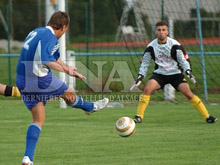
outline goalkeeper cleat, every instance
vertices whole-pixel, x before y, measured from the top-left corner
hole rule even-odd
[[[217,117],[209,116],[206,120],[207,123],[214,123],[219,119]]]
[[[30,160],[28,156],[24,156],[23,160],[22,161],[22,165],[34,165],[32,161]]]
[[[133,121],[136,123],[142,123],[142,118],[140,116],[136,115],[135,117],[134,115]]]
[[[104,99],[96,101],[95,103],[94,101],[94,107],[92,111],[88,112],[85,113],[88,114],[88,115],[94,112],[96,112],[100,110],[105,108],[109,102],[109,99],[108,98],[104,98]]]

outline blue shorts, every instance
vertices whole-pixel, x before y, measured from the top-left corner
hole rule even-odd
[[[26,77],[18,75],[16,77],[16,84],[18,88],[21,93],[22,98],[25,104],[30,111],[34,106],[40,102],[43,102],[44,104],[45,105],[48,99],[59,96],[63,94],[68,88],[68,86],[62,81],[58,79],[55,75],[50,74],[44,77]]]

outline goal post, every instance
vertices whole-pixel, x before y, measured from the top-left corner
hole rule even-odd
[[[62,61],[66,62],[66,34],[63,34],[61,38],[59,39],[60,51],[60,57]],[[58,10],[61,11],[65,11],[65,0],[59,0],[58,3]],[[67,106],[64,100],[62,99],[60,99],[60,108],[66,108]],[[66,80],[65,73],[61,72],[59,74],[60,79],[65,82],[66,82]]]
[[[74,57],[75,52],[70,50],[67,50],[67,65],[70,66],[76,66],[75,55]],[[78,92],[76,90],[76,78],[72,76],[67,75],[66,82],[67,80],[68,87],[70,87],[74,92]]]

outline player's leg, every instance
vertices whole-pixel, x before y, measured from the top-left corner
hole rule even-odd
[[[2,84],[0,84],[0,93],[1,95],[5,95],[5,93],[6,85]]]
[[[60,96],[60,97],[64,99],[68,105],[75,108],[79,108],[84,110],[87,114],[91,114],[90,113],[98,111],[106,107],[109,101],[109,99],[107,98],[105,98],[96,102],[91,102],[84,100],[80,97],[76,95],[75,94],[71,88],[68,88],[64,94]]]
[[[178,90],[186,96],[188,100],[190,100],[191,103],[198,111],[203,117],[205,119],[209,117],[208,111],[207,110],[202,102],[197,96],[193,94],[188,84],[189,83],[181,83],[178,88]]]
[[[33,121],[32,125],[31,123],[30,125],[27,132],[26,141],[26,148],[24,157],[22,161],[22,165],[28,165],[32,163],[33,163],[34,152],[36,147],[41,130],[42,125],[43,126],[45,119],[45,108],[43,102],[40,102],[32,108],[31,109],[31,110]]]
[[[203,116],[204,120],[208,123],[213,123],[218,120],[217,119],[217,118],[210,116],[205,106],[201,100],[197,96],[193,94],[188,84],[189,83],[182,83],[178,86],[178,90],[182,93],[189,99],[191,103],[198,112]]]
[[[20,97],[21,96],[19,91],[18,88],[13,86],[13,87],[7,85],[1,84],[0,85],[0,94],[2,95],[9,96]]]
[[[144,113],[148,105],[150,100],[150,96],[152,92],[156,90],[161,88],[161,87],[158,82],[154,79],[150,79],[147,83],[144,89],[143,93],[140,97],[137,109],[136,111],[136,115],[133,120],[137,123],[141,123],[144,116]]]

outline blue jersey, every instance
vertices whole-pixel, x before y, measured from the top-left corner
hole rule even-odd
[[[59,44],[57,39],[52,28],[49,26],[45,27],[38,28],[31,32],[27,37],[24,42],[21,52],[19,60],[17,66],[17,74],[21,76],[36,77],[44,77],[51,73],[51,70],[44,64],[55,61],[60,57],[59,48]]]
[[[40,102],[46,104],[47,100],[56,96],[62,95],[67,89],[67,85],[56,77],[57,76],[52,75],[50,68],[44,64],[55,61],[60,57],[58,40],[57,39],[52,28],[49,26],[46,27],[38,28],[31,32],[27,37],[24,42],[21,52],[19,60],[17,65],[17,69],[16,84],[21,93],[24,102],[26,106],[30,109]]]

